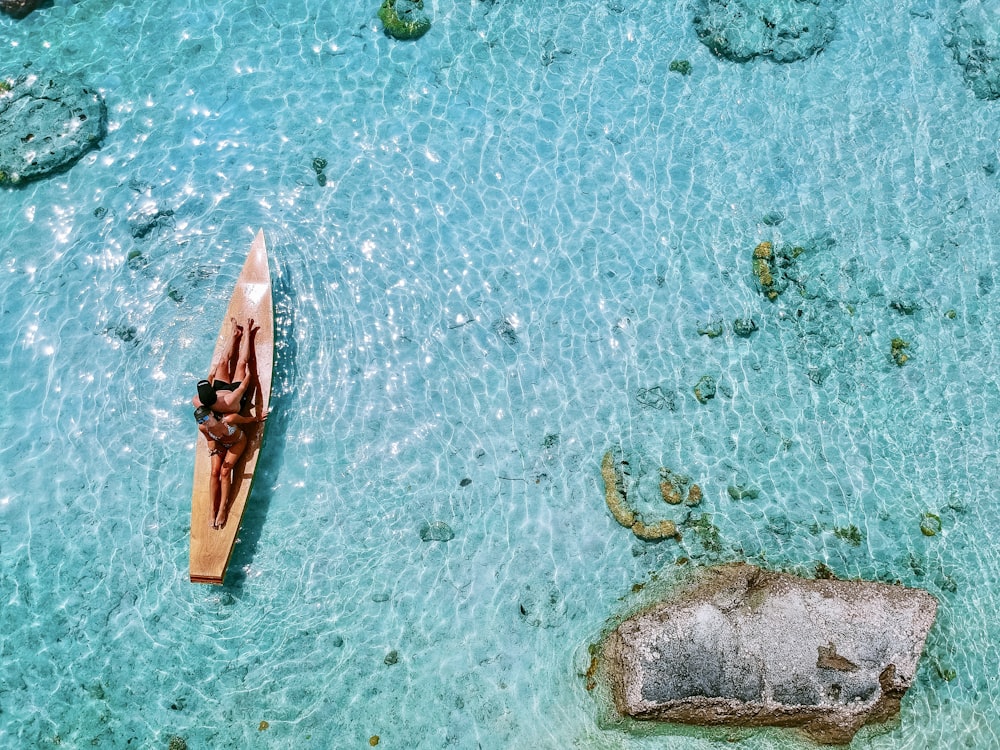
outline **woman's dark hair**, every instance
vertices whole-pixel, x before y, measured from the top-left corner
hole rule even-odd
[[[197,385],[197,390],[199,399],[204,406],[212,406],[217,399],[216,391],[210,382],[206,380],[200,380]]]

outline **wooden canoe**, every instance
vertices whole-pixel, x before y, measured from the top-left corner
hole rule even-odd
[[[197,583],[222,584],[232,554],[243,513],[252,488],[255,471],[264,439],[266,423],[239,425],[247,433],[248,443],[233,471],[228,518],[222,529],[213,529],[211,524],[213,515],[210,496],[211,460],[207,441],[199,429],[196,447],[190,540],[190,581]],[[248,363],[250,383],[243,415],[258,416],[269,408],[274,354],[274,318],[270,276],[264,236],[262,229],[255,237],[230,300],[214,350],[212,364],[222,359],[231,338],[233,318],[244,327],[247,319],[252,318],[259,327]]]

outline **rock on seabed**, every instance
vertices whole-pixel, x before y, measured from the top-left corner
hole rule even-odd
[[[961,66],[966,83],[977,98],[987,100],[1000,99],[1000,18],[993,3],[972,0],[963,4],[951,22],[950,32],[946,39],[946,44],[952,51],[956,62]]]
[[[836,23],[835,15],[826,5],[830,0],[697,0],[695,4],[694,26],[699,39],[717,56],[736,62],[745,62],[757,56],[765,56],[778,63],[792,62],[806,58],[821,51],[832,39]]]
[[[0,11],[9,15],[15,18],[22,18],[28,15],[41,4],[41,0],[0,0]]]
[[[0,89],[0,186],[18,185],[67,169],[89,150],[98,146],[106,132],[106,106],[100,94],[71,77],[30,74],[5,83]]]
[[[898,713],[902,697],[913,681],[925,639],[935,617],[937,602],[928,592],[876,582],[802,579],[786,574],[768,572],[743,563],[706,569],[694,582],[671,598],[628,619],[609,635],[604,645],[605,670],[616,709],[621,715],[637,719],[711,726],[773,726],[798,728],[820,743],[846,745],[866,723],[886,721]]]

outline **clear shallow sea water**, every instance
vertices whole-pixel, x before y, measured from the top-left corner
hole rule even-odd
[[[0,73],[76,71],[106,96],[110,128],[102,147],[60,176],[0,194],[0,369],[5,384],[0,411],[0,747],[165,747],[175,735],[194,748],[361,748],[375,734],[386,748],[710,748],[729,738],[750,749],[797,746],[790,734],[670,730],[646,737],[607,726],[583,679],[589,646],[616,614],[636,604],[633,584],[673,578],[679,556],[697,563],[739,559],[804,572],[823,562],[839,575],[901,581],[934,592],[942,606],[896,729],[855,740],[855,748],[999,747],[997,457],[1000,187],[996,173],[1000,104],[974,99],[942,41],[952,2],[844,3],[835,40],[819,57],[791,65],[719,61],[695,39],[690,8],[652,3],[429,2],[433,30],[415,43],[394,42],[380,33],[376,2],[60,2],[21,21],[0,20]],[[204,372],[231,286],[258,226],[271,244],[280,346],[268,443],[225,588],[187,583],[193,427],[187,401]],[[642,544],[608,514],[599,470],[602,454],[614,446],[698,480],[724,549],[709,557],[692,541]],[[767,301],[753,288],[750,255],[761,240],[819,246],[800,261],[809,294]],[[421,542],[419,529],[442,520],[456,531],[449,543]],[[691,388],[706,373],[720,383],[717,398],[700,405]],[[658,385],[675,408],[644,407],[636,395]],[[910,341],[910,361],[898,368],[889,356],[892,337]],[[940,515],[943,533],[925,538],[918,527],[925,511]],[[157,211],[174,212],[143,239],[131,232]],[[760,330],[745,341],[728,324],[752,316]],[[757,500],[732,501],[728,485],[756,486]],[[711,340],[696,330],[721,318],[727,333]],[[326,159],[327,186],[317,185],[313,159]],[[691,61],[691,76],[667,72],[675,59]]]

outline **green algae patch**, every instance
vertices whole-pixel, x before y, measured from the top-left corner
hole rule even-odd
[[[682,75],[687,76],[691,74],[692,70],[692,66],[688,60],[674,60],[669,65],[669,71],[679,73]]]
[[[832,532],[837,538],[847,542],[853,546],[859,546],[863,540],[864,536],[860,529],[856,525],[852,524],[846,527],[835,527]]]
[[[719,555],[723,550],[723,545],[721,535],[717,526],[713,523],[711,514],[704,513],[698,516],[690,516],[683,524],[685,530],[690,531],[695,539],[703,550],[710,555]]]

